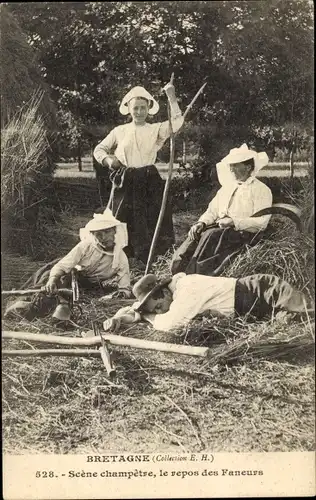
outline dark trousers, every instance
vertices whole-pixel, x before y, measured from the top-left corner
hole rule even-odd
[[[304,293],[297,290],[291,285],[282,279],[276,276],[267,274],[255,274],[237,280],[235,291],[235,313],[240,316],[250,315],[262,320],[266,316],[271,316],[272,312],[286,311],[296,313],[301,313],[309,309],[310,305],[307,298]]]
[[[38,288],[47,284],[52,267],[61,259],[57,258],[43,266],[31,276],[23,286],[22,289],[33,288]],[[79,286],[86,289],[99,288],[105,289],[101,284],[101,281],[97,282],[93,282],[82,272],[76,270],[76,276]],[[71,288],[72,277],[71,273],[67,273],[60,277],[56,283],[58,288]],[[109,286],[111,281],[109,280]]]

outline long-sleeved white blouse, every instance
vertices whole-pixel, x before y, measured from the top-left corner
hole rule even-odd
[[[138,168],[156,163],[157,153],[161,148],[170,135],[169,126],[169,121],[152,124],[146,123],[143,125],[135,125],[133,122],[116,127],[97,145],[94,151],[94,157],[100,164],[109,155],[114,154],[121,163],[127,167]],[[180,129],[183,123],[183,118],[181,115],[172,118],[172,123],[173,131],[176,132]]]
[[[256,212],[264,208],[272,206],[272,194],[270,188],[254,177],[250,177],[245,182],[221,187],[215,196],[211,201],[205,213],[199,218],[199,222],[204,222],[207,226],[224,217],[229,217],[233,220],[236,230],[254,232],[254,233],[265,229],[269,222],[271,215],[254,218],[250,217]]]

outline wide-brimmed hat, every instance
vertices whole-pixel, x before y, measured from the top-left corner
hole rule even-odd
[[[87,223],[85,227],[80,229],[79,234],[81,241],[85,240],[88,241],[100,249],[99,243],[95,235],[94,236],[94,231],[98,231],[108,229],[115,227],[116,231],[114,242],[115,242],[114,251],[114,255],[112,264],[112,268],[115,269],[118,267],[120,259],[120,251],[128,245],[128,239],[127,224],[120,221],[114,217],[110,209],[105,209],[102,214],[94,214],[93,218]]]
[[[140,86],[133,87],[123,98],[119,110],[122,115],[126,115],[129,113],[128,104],[132,98],[143,98],[149,101],[150,107],[148,113],[151,115],[155,115],[159,110],[159,105],[157,101],[153,97],[145,88]]]
[[[139,311],[144,305],[147,300],[158,290],[167,285],[171,282],[171,278],[166,279],[159,281],[157,277],[153,274],[147,274],[137,281],[132,290],[134,295],[137,299],[138,303],[134,311]]]
[[[229,154],[225,157],[216,165],[218,178],[221,185],[229,183],[235,180],[234,174],[230,171],[230,165],[235,164],[241,163],[251,159],[255,160],[254,161],[254,169],[251,175],[254,176],[264,167],[269,163],[268,155],[264,152],[257,153],[256,151],[249,149],[246,144],[242,144],[239,148],[234,148],[230,150]]]
[[[93,219],[92,219],[86,224],[85,229],[89,231],[95,231],[107,229],[121,225],[122,223],[114,217],[110,209],[106,209],[103,214],[94,214]]]

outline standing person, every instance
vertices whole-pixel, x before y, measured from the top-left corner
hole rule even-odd
[[[254,245],[262,236],[269,222],[271,215],[264,215],[260,217],[252,217],[257,212],[272,206],[272,193],[268,186],[258,180],[256,176],[260,169],[267,165],[269,160],[266,153],[255,153],[244,144],[239,148],[234,148],[217,166],[217,174],[221,187],[210,203],[206,211],[191,228],[187,238],[176,251],[173,257],[171,269],[173,274],[184,272],[188,274],[196,273],[208,275],[218,275],[226,262],[240,252],[245,244]]]
[[[114,128],[96,147],[94,151],[94,157],[100,164],[114,172],[122,173],[123,185],[115,191],[113,203],[113,214],[120,220],[127,223],[129,245],[126,251],[127,255],[141,261],[146,264],[161,205],[165,182],[160,176],[155,164],[157,153],[170,136],[169,121],[159,122],[154,124],[146,122],[148,115],[155,115],[159,109],[159,104],[145,88],[138,86],[133,88],[124,96],[119,109],[121,114],[131,116],[132,122]],[[157,247],[156,254],[164,254],[174,242],[174,235],[172,217],[172,210],[169,199],[166,209]],[[174,132],[178,131],[183,123],[183,117],[176,98],[174,85],[169,83],[164,87],[170,106],[172,127]]]

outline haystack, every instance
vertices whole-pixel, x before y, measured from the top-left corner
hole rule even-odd
[[[27,37],[13,16],[4,5],[0,5],[1,52],[1,72],[0,76],[1,92],[1,127],[4,127],[15,115],[19,111],[34,97],[34,92],[38,93],[42,91],[43,96],[40,103],[39,112],[44,120],[46,129],[50,134],[54,133],[57,126],[54,104],[50,97],[49,88],[42,78],[36,52],[28,43]]]
[[[2,185],[1,195],[2,227],[1,239],[4,251],[32,254],[34,250],[32,246],[37,234],[37,223],[41,216],[41,212],[47,210],[48,197],[45,191],[52,181],[54,168],[53,159],[53,145],[56,128],[55,112],[47,87],[41,78],[39,66],[34,52],[22,30],[8,10],[2,4],[1,9],[1,63],[2,71],[0,76],[1,90],[1,163]]]

